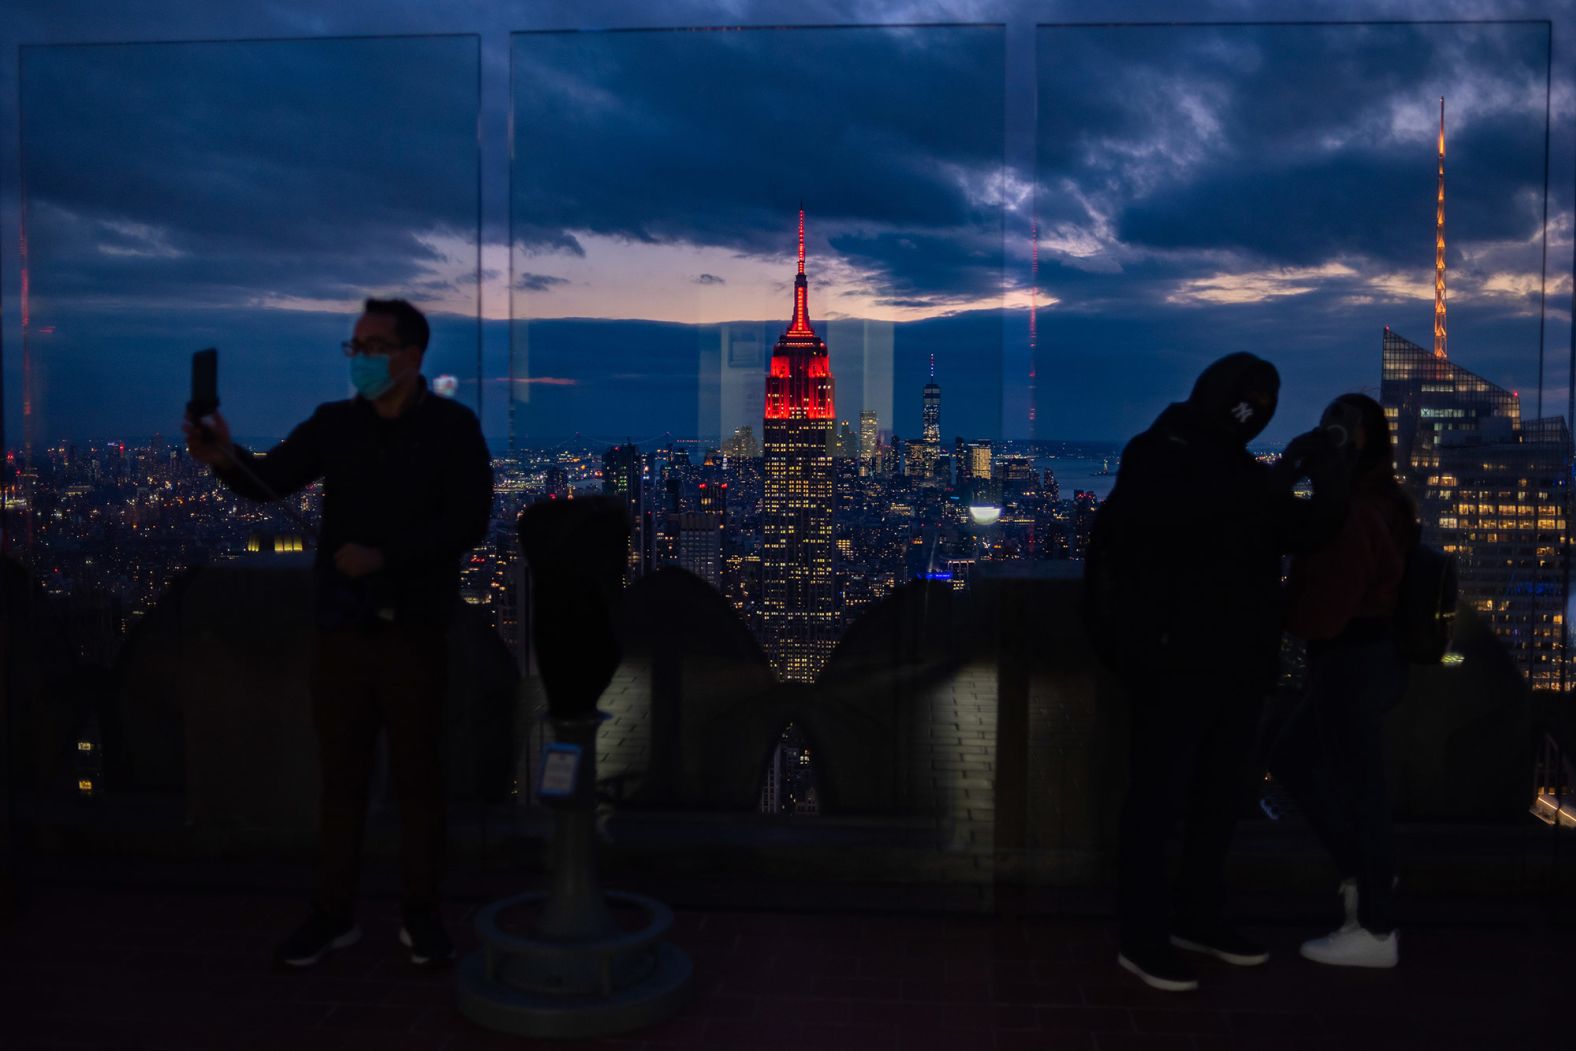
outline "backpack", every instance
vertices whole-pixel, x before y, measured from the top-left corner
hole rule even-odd
[[[1083,623],[1095,654],[1104,666],[1114,671],[1128,670],[1157,648],[1163,636],[1157,616],[1155,586],[1139,557],[1143,542],[1148,539],[1125,512],[1125,503],[1115,491],[1099,505],[1092,521],[1085,556],[1081,612]]]
[[[1410,663],[1429,665],[1441,663],[1453,638],[1458,597],[1457,558],[1416,541],[1408,549],[1393,622],[1393,638],[1399,654]]]

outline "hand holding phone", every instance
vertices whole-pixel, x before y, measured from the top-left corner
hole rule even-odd
[[[217,350],[212,347],[193,353],[191,379],[191,396],[186,408],[186,419],[182,422],[189,453],[195,458],[212,466],[221,466],[232,460],[234,456],[230,433],[227,423],[217,410],[219,402],[217,391]]]
[[[227,466],[233,461],[234,455],[229,426],[222,415],[216,411],[204,420],[195,421],[189,418],[183,421],[182,426],[185,435],[188,452],[196,459],[211,466]]]

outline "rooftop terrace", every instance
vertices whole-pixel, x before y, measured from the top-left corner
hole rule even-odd
[[[583,1048],[916,1049],[1142,1049],[1146,1050],[1560,1047],[1571,1031],[1568,997],[1576,971],[1569,927],[1557,924],[1545,898],[1416,894],[1403,901],[1403,965],[1390,973],[1321,968],[1296,957],[1296,942],[1329,927],[1335,899],[1325,894],[1260,892],[1240,901],[1246,927],[1273,946],[1272,961],[1260,970],[1204,963],[1198,993],[1179,995],[1149,991],[1114,966],[1114,932],[1100,895],[1042,891],[989,894],[988,912],[953,887],[822,886],[817,909],[781,880],[620,881],[667,896],[678,906],[673,940],[695,961],[693,1001],[674,1021],[620,1039],[559,1044],[494,1035],[462,1019],[454,1009],[450,972],[416,969],[395,942],[397,903],[392,893],[374,893],[360,911],[364,940],[309,970],[285,974],[270,963],[271,944],[300,917],[302,895],[271,872],[243,866],[129,863],[111,869],[53,864],[41,868],[5,928],[0,965],[0,1033],[7,1048],[244,1049],[579,1047]],[[475,943],[468,921],[480,903],[520,888],[518,878],[472,875],[459,880],[447,917],[463,952]],[[372,873],[392,890],[393,873]]]
[[[1233,862],[1237,918],[1275,950],[1264,970],[1204,966],[1199,993],[1177,996],[1147,990],[1114,965],[1110,837],[1125,770],[1123,706],[1098,674],[1077,631],[1073,583],[1005,582],[966,618],[926,590],[906,591],[872,615],[815,688],[771,685],[750,651],[729,651],[722,629],[694,631],[712,649],[692,651],[644,628],[638,606],[630,617],[625,665],[599,703],[611,715],[598,740],[607,813],[602,858],[606,886],[653,895],[676,908],[675,942],[695,962],[695,996],[677,1019],[624,1038],[573,1046],[858,1049],[1523,1047],[1570,1037],[1565,995],[1576,977],[1570,926],[1576,900],[1576,838],[1532,817],[1532,729],[1545,723],[1490,634],[1468,618],[1460,637],[1465,665],[1421,673],[1392,726],[1403,884],[1403,965],[1393,973],[1351,974],[1301,961],[1295,946],[1337,922],[1333,871],[1293,812],[1285,820],[1245,819]],[[18,792],[0,869],[13,880],[0,899],[0,1042],[5,1048],[552,1047],[483,1031],[455,1012],[451,973],[416,970],[398,946],[393,806],[373,804],[362,943],[301,974],[275,970],[270,949],[302,917],[311,867],[310,782],[295,760],[311,752],[299,687],[289,669],[257,660],[259,630],[293,640],[290,572],[248,574],[252,614],[242,626],[207,614],[201,598],[221,574],[171,598],[192,605],[124,665],[126,697],[175,709],[125,707],[126,775],[89,799],[46,785]],[[527,677],[517,696],[518,794],[493,799],[475,785],[453,798],[448,920],[463,953],[476,944],[472,919],[484,904],[543,885],[547,818],[526,792],[539,727],[539,684]],[[824,807],[814,818],[758,814],[762,754],[788,718],[813,731]],[[481,679],[458,692],[456,742],[482,737]],[[707,607],[650,600],[650,610],[684,609],[692,625]]]

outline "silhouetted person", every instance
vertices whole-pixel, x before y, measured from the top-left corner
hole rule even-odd
[[[1245,445],[1265,428],[1276,408],[1280,381],[1274,365],[1245,352],[1217,360],[1200,375],[1188,400],[1171,405],[1125,448],[1109,504],[1104,553],[1123,597],[1114,622],[1123,626],[1118,669],[1132,703],[1131,773],[1119,841],[1120,964],[1153,987],[1174,991],[1196,988],[1196,977],[1175,948],[1201,952],[1238,965],[1262,964],[1269,954],[1226,923],[1223,867],[1246,789],[1247,763],[1259,726],[1263,696],[1273,688],[1278,673],[1281,630],[1281,555],[1320,538],[1339,517],[1327,500],[1299,501],[1291,492],[1305,454],[1324,442],[1312,434],[1295,440],[1277,469],[1258,462]],[[1165,843],[1179,816],[1185,816],[1180,882],[1173,911]]]
[[[188,449],[236,493],[254,500],[276,500],[323,478],[323,519],[315,561],[317,629],[310,684],[321,771],[319,884],[308,919],[277,949],[280,961],[302,967],[360,938],[353,910],[377,733],[383,728],[400,811],[404,921],[400,936],[417,964],[450,959],[454,950],[438,914],[439,888],[446,837],[446,803],[440,757],[447,672],[446,633],[458,600],[460,557],[486,535],[492,496],[490,458],[475,415],[463,405],[430,393],[420,371],[430,332],[423,314],[404,300],[368,299],[344,348],[356,397],[324,404],[262,458],[234,445],[221,414],[185,424]]]
[[[1338,397],[1325,411],[1321,426],[1346,438],[1343,450],[1355,460],[1350,483],[1350,509],[1340,532],[1326,545],[1292,560],[1286,630],[1307,640],[1308,682],[1306,695],[1282,731],[1274,751],[1272,770],[1291,793],[1338,869],[1346,915],[1342,928],[1301,945],[1301,955],[1321,963],[1365,967],[1393,967],[1399,959],[1392,900],[1396,872],[1384,761],[1383,720],[1405,692],[1409,668],[1394,644],[1393,626],[1408,550],[1420,537],[1414,505],[1394,475],[1392,442],[1382,407],[1371,398],[1355,394]]]

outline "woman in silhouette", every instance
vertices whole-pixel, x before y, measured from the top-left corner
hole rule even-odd
[[[1392,903],[1395,867],[1384,762],[1383,719],[1401,698],[1407,684],[1407,665],[1394,646],[1392,629],[1407,553],[1419,536],[1415,507],[1394,474],[1392,438],[1381,405],[1364,395],[1350,394],[1338,398],[1324,411],[1322,426],[1352,465],[1348,511],[1344,526],[1328,545],[1293,559],[1289,582],[1287,631],[1307,641],[1308,687],[1304,700],[1288,721],[1275,748],[1273,772],[1292,795],[1339,870],[1347,918],[1339,929],[1301,945],[1302,956],[1330,965],[1389,968],[1399,960]]]

